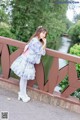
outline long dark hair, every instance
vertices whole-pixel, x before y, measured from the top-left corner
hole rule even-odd
[[[47,31],[44,27],[40,26],[36,29],[35,33],[31,36],[31,37],[28,42],[30,42],[32,38],[37,36],[39,38],[40,33],[42,32],[46,32],[45,38],[46,37],[48,32]]]

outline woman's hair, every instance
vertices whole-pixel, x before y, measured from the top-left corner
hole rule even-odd
[[[35,32],[34,37],[37,36],[38,38],[41,32],[46,32],[46,36],[47,34],[47,30],[41,26],[39,26]]]
[[[44,27],[40,26],[36,29],[36,30],[34,34],[32,36],[29,41],[29,43],[32,38],[37,36],[39,38],[40,33],[42,32],[46,32],[46,36],[44,37],[46,37],[48,32],[47,31]]]

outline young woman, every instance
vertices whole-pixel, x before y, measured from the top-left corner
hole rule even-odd
[[[26,45],[22,54],[13,62],[11,66],[11,70],[18,76],[20,77],[20,85],[19,83],[20,91],[18,93],[18,100],[23,100],[21,101],[26,102],[30,101],[30,97],[26,94],[27,81],[30,80],[34,80],[35,78],[35,71],[36,73],[35,69],[34,64],[39,64],[41,59],[41,56],[44,55],[45,55],[46,51],[45,52],[46,44],[46,40],[47,30],[41,26],[42,27],[38,27],[35,33],[31,38],[27,45]]]

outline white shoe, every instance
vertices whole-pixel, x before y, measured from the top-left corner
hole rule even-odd
[[[29,102],[30,101],[30,97],[26,94],[27,95],[21,95],[19,92],[18,95],[18,100],[22,100],[24,102]]]

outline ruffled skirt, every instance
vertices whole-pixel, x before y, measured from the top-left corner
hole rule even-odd
[[[23,55],[19,56],[12,64],[11,67],[10,67],[13,72],[18,76],[21,77],[26,80],[34,80],[35,78],[35,69],[34,64],[31,63],[27,61],[26,57]]]

